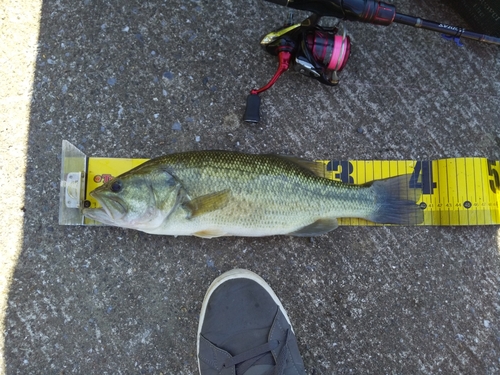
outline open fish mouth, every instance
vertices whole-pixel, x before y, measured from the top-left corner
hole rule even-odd
[[[88,218],[107,225],[116,225],[118,224],[114,224],[107,212],[102,208],[85,208],[87,209],[83,209],[83,215]]]
[[[117,221],[121,220],[127,213],[126,209],[120,201],[107,197],[103,198],[91,193],[90,195],[98,202],[101,207],[100,208],[84,209],[83,214],[88,217],[104,224],[117,225]]]

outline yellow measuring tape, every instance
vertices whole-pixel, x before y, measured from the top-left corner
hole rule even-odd
[[[372,180],[381,179],[403,174],[411,174],[410,187],[422,189],[422,198],[418,203],[424,212],[424,221],[422,225],[437,225],[441,226],[462,225],[487,225],[500,224],[500,162],[488,160],[484,158],[451,158],[427,161],[324,161],[327,177],[349,183],[361,184]],[[377,225],[373,223],[358,219],[342,219],[341,225]]]
[[[362,184],[373,180],[382,179],[404,174],[411,174],[410,187],[422,189],[422,198],[418,203],[424,212],[424,221],[422,225],[452,226],[459,225],[493,225],[500,224],[500,162],[481,158],[451,158],[428,161],[359,160],[339,161],[317,161],[325,166],[325,177],[347,183]],[[97,158],[89,157],[85,187],[85,199],[90,202],[91,207],[95,207],[97,203],[89,196],[90,192],[108,180],[125,172],[143,163],[149,159],[129,159]],[[339,219],[339,225],[380,225],[360,219]],[[85,225],[94,223],[85,218]]]

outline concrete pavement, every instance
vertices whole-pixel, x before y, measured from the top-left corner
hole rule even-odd
[[[353,44],[352,55],[337,87],[331,89],[294,72],[286,73],[270,91],[262,95],[262,120],[257,126],[241,122],[248,90],[263,85],[275,73],[276,61],[259,48],[259,37],[282,24],[288,11],[260,0],[239,1],[75,1],[62,0],[42,2],[37,45],[33,40],[34,31],[21,22],[24,10],[14,3],[4,9],[2,34],[12,45],[11,68],[2,70],[2,82],[11,83],[12,71],[25,80],[29,77],[29,52],[37,49],[33,82],[10,94],[3,84],[2,108],[6,116],[2,124],[2,186],[5,196],[3,236],[10,239],[2,245],[2,261],[13,273],[4,275],[4,373],[13,374],[196,374],[196,331],[202,298],[211,281],[223,272],[236,267],[248,268],[264,277],[280,297],[292,320],[308,374],[415,373],[427,374],[444,373],[493,374],[500,370],[499,291],[500,263],[497,227],[345,227],[318,238],[228,238],[212,239],[159,237],[117,228],[59,227],[58,221],[60,149],[63,138],[72,142],[89,156],[128,157],[155,157],[169,152],[202,149],[224,149],[258,153],[280,153],[315,159],[430,159],[461,156],[481,156],[500,161],[500,48],[465,40],[462,48],[431,32],[398,25],[382,27],[346,22]],[[397,11],[462,26],[465,22],[448,6],[429,1],[396,1]],[[14,127],[11,100],[18,94],[30,108],[29,116]],[[37,10],[32,8],[32,19],[37,20]]]

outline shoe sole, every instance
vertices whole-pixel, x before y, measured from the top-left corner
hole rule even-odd
[[[197,336],[197,356],[199,372],[201,374],[199,358],[199,347],[201,330],[203,325],[207,304],[213,292],[223,283],[230,280],[244,278],[257,282],[273,299],[280,309],[291,328],[292,332],[294,331],[288,316],[281,302],[272,289],[262,277],[251,271],[244,269],[234,269],[224,273],[218,277],[212,282],[207,291],[204,298],[200,314]]]

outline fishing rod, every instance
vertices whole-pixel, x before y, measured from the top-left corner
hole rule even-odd
[[[474,32],[468,31],[463,28],[427,20],[412,16],[396,12],[396,6],[375,0],[266,0],[266,1],[299,10],[309,11],[325,17],[333,17],[345,20],[354,21],[358,21],[380,25],[389,25],[394,22],[438,32],[458,38],[462,37],[482,42],[493,44],[500,45],[500,38],[489,36]]]
[[[338,73],[344,68],[349,58],[351,46],[350,39],[343,25],[331,27],[319,26],[320,17],[334,17],[340,20],[355,21],[387,26],[393,23],[398,23],[441,33],[459,43],[460,37],[495,45],[500,45],[500,38],[470,31],[464,28],[436,22],[396,12],[394,5],[374,0],[265,0],[272,3],[299,10],[313,12],[311,16],[300,23],[294,24],[291,19],[281,28],[266,35],[260,42],[261,46],[269,53],[278,57],[279,63],[276,73],[266,85],[258,89],[252,89],[247,99],[244,121],[256,123],[260,120],[260,99],[259,94],[271,87],[284,72],[294,65],[299,72],[326,85],[334,86],[339,83]]]

